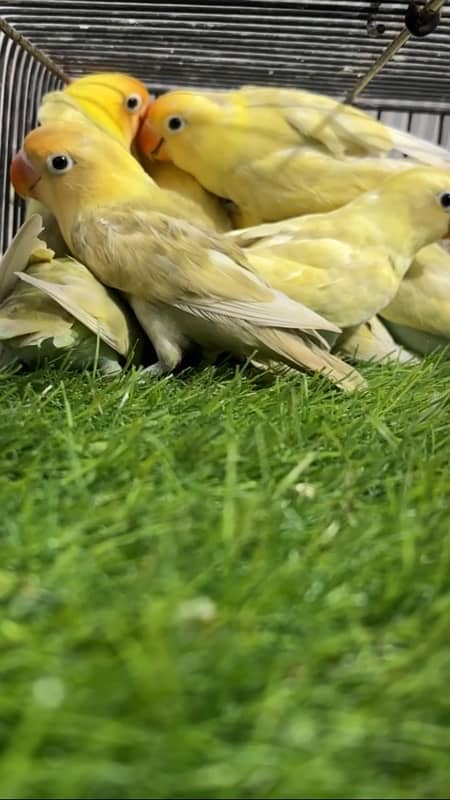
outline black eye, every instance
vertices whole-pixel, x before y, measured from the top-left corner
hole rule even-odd
[[[52,155],[47,158],[47,165],[50,171],[54,173],[60,174],[66,172],[72,168],[74,162],[68,155],[64,154],[55,154],[57,155]]]
[[[139,94],[132,94],[125,98],[125,107],[128,111],[133,112],[139,109],[142,103],[142,99]]]
[[[183,118],[179,116],[170,116],[166,121],[166,125],[169,131],[173,132],[177,132],[181,130],[184,126],[185,122]]]
[[[443,192],[439,197],[439,201],[442,208],[447,211],[450,211],[450,192]]]

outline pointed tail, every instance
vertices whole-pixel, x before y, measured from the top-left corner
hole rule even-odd
[[[445,148],[417,137],[410,133],[391,128],[395,149],[415,160],[421,163],[429,165],[447,167],[450,165],[450,151]]]
[[[255,337],[259,340],[266,350],[272,351],[276,358],[280,358],[283,362],[296,369],[305,369],[311,372],[320,372],[345,391],[352,391],[366,387],[366,381],[355,369],[307,338],[287,331],[271,328],[256,328],[254,331]]]

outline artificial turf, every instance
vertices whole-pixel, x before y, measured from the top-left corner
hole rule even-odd
[[[0,794],[1,798],[445,798],[450,797],[450,362],[432,357],[418,367],[366,367],[369,391],[346,396],[320,378],[288,377],[269,382],[252,373],[215,367],[141,385],[134,374],[109,381],[55,370],[17,375],[0,372],[0,526],[1,532],[0,615]]]

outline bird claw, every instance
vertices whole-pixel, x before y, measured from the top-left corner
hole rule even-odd
[[[122,372],[122,368],[118,361],[112,359],[106,358],[100,358],[98,364],[98,368],[99,374],[101,378],[113,378],[119,376]]]
[[[147,367],[139,369],[138,383],[145,383],[154,378],[158,378],[163,376],[167,376],[167,369],[166,371],[161,363],[158,361],[153,364]]]

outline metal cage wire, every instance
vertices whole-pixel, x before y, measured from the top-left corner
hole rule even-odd
[[[4,34],[0,32],[0,107],[1,127],[0,152],[0,253],[5,250],[22,221],[24,214],[24,202],[15,195],[9,179],[9,167],[12,157],[20,147],[26,132],[36,125],[37,113],[42,96],[48,91],[62,86],[62,81],[57,78],[30,54]]]
[[[24,0],[0,4],[0,14],[11,27],[43,51],[57,67],[74,77],[93,71],[120,70],[135,74],[156,93],[178,85],[227,88],[250,83],[300,87],[342,98],[403,28],[407,1],[375,2],[360,0],[280,0],[249,0],[205,3],[170,3],[74,0]],[[446,146],[450,141],[450,104],[446,89],[450,84],[450,8],[445,4],[441,11],[441,22],[435,31],[425,38],[412,38],[369,85],[358,102],[384,121]],[[9,163],[27,131],[34,126],[43,93],[62,86],[62,80],[6,34],[0,33],[0,111],[2,123],[0,150],[0,248],[3,252],[23,218],[23,203],[14,197],[9,182]],[[379,36],[379,26],[385,27]]]

